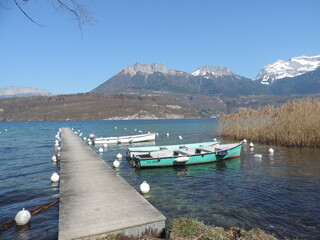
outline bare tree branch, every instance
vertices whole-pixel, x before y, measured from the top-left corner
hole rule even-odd
[[[39,24],[28,15],[16,0],[14,0],[14,2],[16,5],[25,16],[32,22],[41,27],[45,27],[44,26]],[[24,0],[22,1],[26,2],[29,0]]]
[[[94,20],[91,15],[87,10],[87,9],[80,4],[77,0],[51,0],[51,2],[55,5],[54,3],[57,3],[59,6],[59,8],[63,9],[70,13],[76,20],[78,24],[78,26],[82,33],[82,26],[85,24],[91,24],[95,21]]]
[[[77,0],[48,0],[56,10],[61,9],[65,10],[66,12],[70,13],[70,15],[74,17],[81,32],[82,32],[82,26],[85,24],[91,24],[95,21],[94,20],[91,15],[87,10],[87,9],[80,4]],[[41,27],[45,26],[40,24],[32,18],[24,8],[21,3],[27,4],[31,0],[12,0],[15,4],[24,15],[32,22],[37,25]]]

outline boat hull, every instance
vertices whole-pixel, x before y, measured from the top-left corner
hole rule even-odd
[[[227,159],[240,157],[242,147],[242,143],[235,146],[235,147],[228,149],[227,153],[219,154],[221,152],[217,151],[217,152],[198,153],[191,155],[185,157],[189,157],[186,161],[176,160],[178,158],[173,156],[168,157],[164,157],[145,159],[140,159],[139,157],[135,157],[133,158],[136,168],[164,167],[175,166],[187,165],[207,163],[219,161]]]
[[[150,141],[154,141],[156,136],[156,134],[154,133],[149,133],[151,134],[146,134],[127,136],[116,137],[102,138],[98,138],[94,139],[94,144],[115,144],[132,143]]]

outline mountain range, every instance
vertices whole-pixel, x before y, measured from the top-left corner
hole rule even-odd
[[[260,83],[244,77],[234,74],[232,71],[225,67],[208,66],[199,68],[194,73],[188,73],[176,70],[168,70],[166,66],[162,64],[147,64],[137,63],[124,69],[114,76],[90,92],[99,93],[127,93],[148,95],[162,95],[166,93],[202,94],[208,95],[219,94],[228,95],[257,94],[262,94],[263,90]],[[237,93],[233,92],[236,87]]]
[[[260,71],[255,79],[251,79],[237,75],[229,69],[225,67],[211,66],[204,66],[191,73],[188,73],[176,70],[169,70],[165,65],[156,63],[149,64],[137,63],[124,69],[91,91],[95,93],[130,93],[146,95],[163,95],[169,93],[200,94],[205,95],[217,95],[233,97],[237,96],[260,95],[306,95],[320,92],[320,73],[319,69],[320,63],[320,55],[311,57],[304,56],[293,58],[288,61],[280,60],[266,66]]]
[[[145,64],[141,63],[137,63],[122,70],[117,74],[89,92],[96,93],[124,93],[146,95],[162,95],[178,93],[185,94],[216,95],[230,97],[256,95],[306,95],[320,92],[320,55],[314,56],[303,56],[291,58],[287,61],[279,60],[263,67],[255,79],[250,79],[236,74],[226,67],[212,66],[203,66],[190,73],[177,70],[170,70],[165,65],[157,63]],[[0,89],[0,98],[38,96],[48,96],[52,95],[49,91],[26,87],[9,87]]]
[[[0,89],[0,121],[58,120],[131,119],[162,118],[218,117],[224,114],[234,112],[241,108],[256,108],[267,105],[278,106],[293,99],[308,96],[320,98],[320,56],[309,57],[303,56],[294,58],[287,61],[278,61],[263,68],[254,80],[236,74],[226,67],[212,66],[203,66],[190,73],[168,69],[165,65],[156,63],[149,64],[137,63],[122,70],[117,74],[97,87],[87,94],[59,95],[52,96],[48,91],[36,89],[15,87]],[[34,96],[27,99],[8,97]]]

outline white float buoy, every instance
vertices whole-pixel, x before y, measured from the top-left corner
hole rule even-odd
[[[165,134],[168,136],[166,137],[169,137],[169,133]]]
[[[180,141],[182,138],[182,136],[180,134],[179,137]]]
[[[213,138],[213,141],[217,141],[217,139],[215,138]]]
[[[273,148],[269,148],[268,152],[270,153],[274,153],[274,149]]]
[[[17,225],[24,225],[28,223],[31,217],[31,213],[27,210],[26,211],[23,207],[23,210],[18,212],[15,217],[15,221]]]
[[[242,142],[244,143],[247,143],[247,140],[245,139],[244,138]]]
[[[54,182],[58,182],[59,181],[59,177],[58,173],[54,172],[51,177],[51,181]]]
[[[106,144],[105,142],[104,147],[107,148],[108,146],[107,142]]]
[[[98,151],[101,153],[104,152],[103,148],[101,146]]]
[[[88,135],[88,138],[91,139],[95,139],[96,138],[95,134],[92,134],[92,133]]]
[[[117,127],[113,127],[116,129],[117,129]]]
[[[57,159],[55,155],[52,156],[52,161],[56,162],[57,160]]]
[[[120,166],[120,163],[117,159],[113,161],[113,165],[116,169],[117,168]]]
[[[251,147],[254,147],[254,144],[252,142],[248,145]]]
[[[148,193],[150,191],[150,187],[148,183],[145,181],[144,180],[142,184],[140,184],[140,191],[143,193]]]
[[[122,154],[120,153],[118,153],[116,157],[118,158],[116,159],[121,159],[122,158]]]
[[[159,136],[159,133],[156,133],[156,136]]]
[[[262,158],[262,154],[254,154],[254,157],[257,158]]]

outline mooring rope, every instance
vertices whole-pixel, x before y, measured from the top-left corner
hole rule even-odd
[[[49,203],[42,206],[36,208],[30,211],[31,215],[34,215],[41,212],[45,211],[45,210],[59,202],[59,200],[55,200],[55,201]],[[7,221],[0,224],[0,232],[3,232],[7,230],[16,224],[14,219],[11,220]]]

